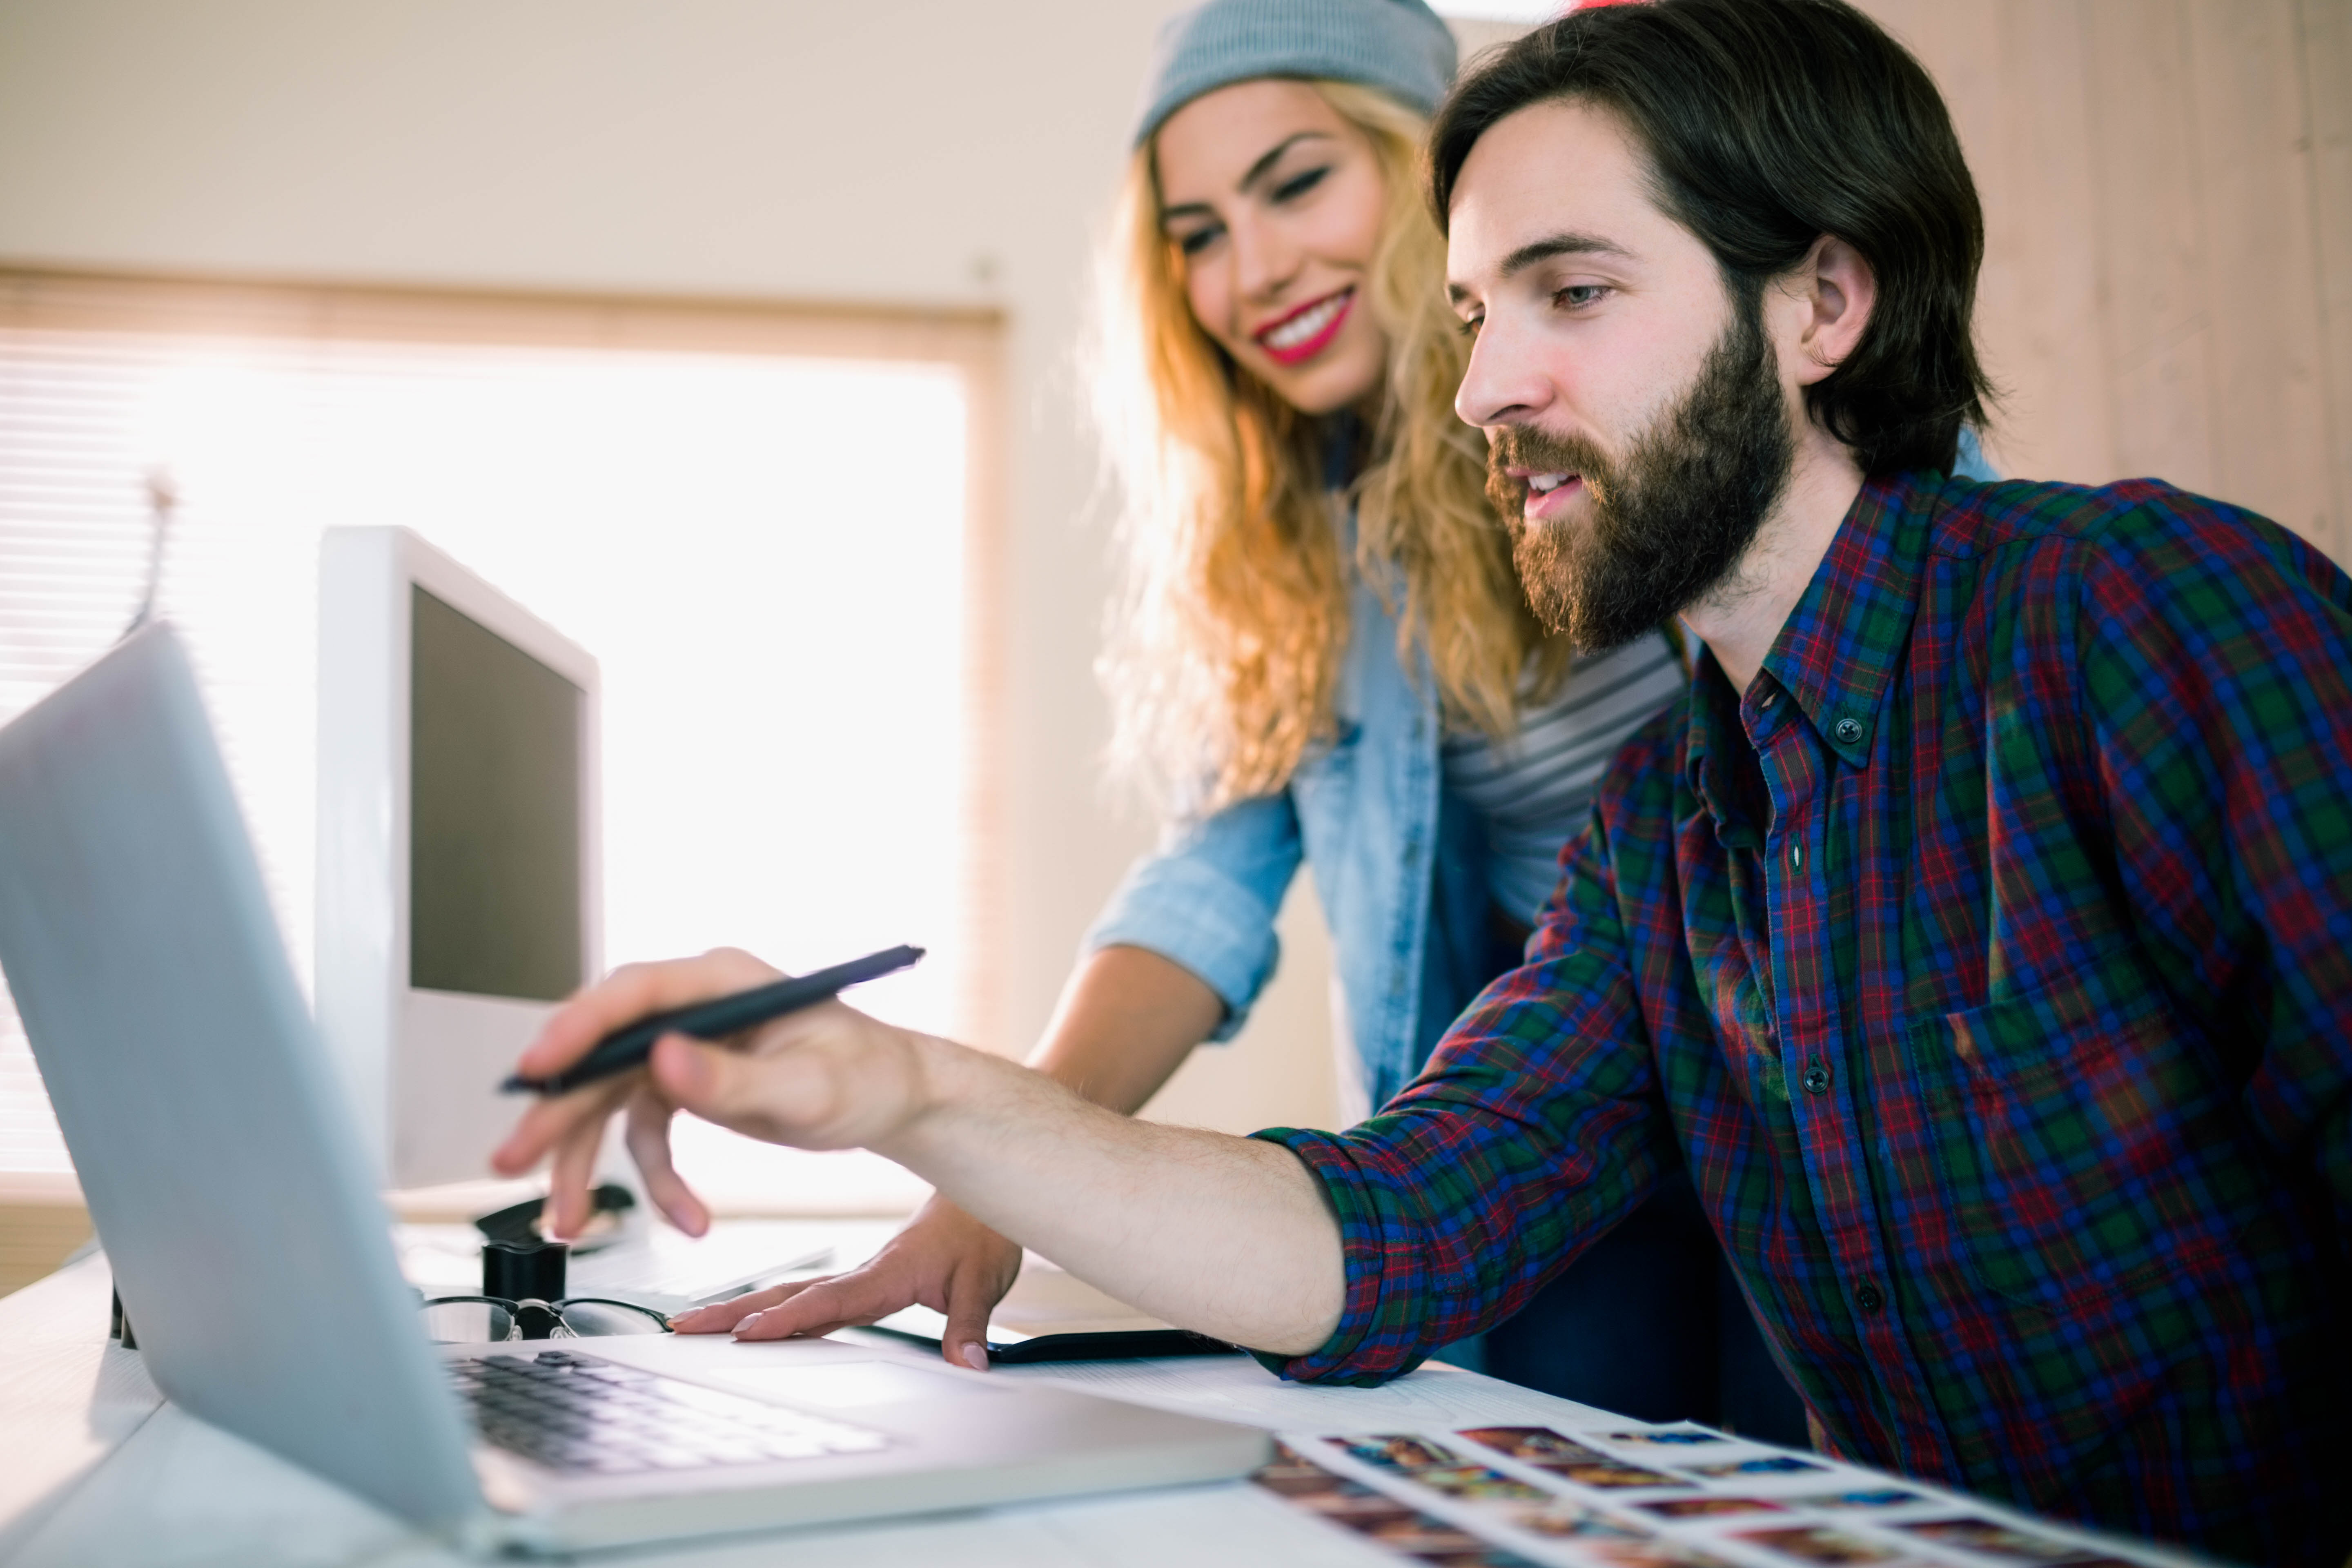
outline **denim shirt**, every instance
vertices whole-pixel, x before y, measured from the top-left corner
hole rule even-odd
[[[1412,1079],[1443,1030],[1490,978],[1484,836],[1476,816],[1442,788],[1437,700],[1426,673],[1411,679],[1398,657],[1395,622],[1378,593],[1360,582],[1350,602],[1352,632],[1335,702],[1338,736],[1302,760],[1285,790],[1171,825],[1156,851],[1134,866],[1085,939],[1087,952],[1112,944],[1147,948],[1183,966],[1217,992],[1228,1012],[1215,1039],[1234,1034],[1278,962],[1275,916],[1303,857],[1312,870],[1332,938],[1343,1034],[1354,1045],[1366,1106],[1378,1106]]]
[[[1230,1039],[1277,966],[1276,912],[1303,857],[1311,868],[1334,948],[1339,1031],[1357,1058],[1358,1115],[1382,1104],[1416,1076],[1445,1027],[1516,955],[1496,955],[1486,893],[1485,832],[1476,812],[1443,787],[1436,685],[1423,660],[1410,675],[1398,657],[1396,622],[1377,591],[1359,581],[1350,598],[1351,635],[1336,701],[1338,737],[1302,760],[1284,790],[1171,825],[1155,851],[1133,866],[1081,942],[1084,952],[1122,944],[1156,952],[1203,980],[1223,1001],[1227,1015],[1213,1039]],[[1972,431],[1963,428],[1956,477],[1994,479]]]

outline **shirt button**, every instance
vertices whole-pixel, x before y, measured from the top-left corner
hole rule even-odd
[[[1863,726],[1858,721],[1851,717],[1838,719],[1834,726],[1835,738],[1842,743],[1849,745],[1858,742],[1863,733]]]
[[[1791,844],[1790,855],[1792,867],[1801,868],[1803,859],[1801,843]]]
[[[1808,1092],[1818,1095],[1827,1092],[1831,1082],[1831,1076],[1825,1066],[1816,1063],[1806,1070],[1801,1079],[1803,1086]]]
[[[1777,693],[1767,693],[1760,698],[1759,704],[1759,710],[1769,710],[1777,700]]]
[[[1884,1298],[1881,1292],[1874,1285],[1864,1284],[1856,1292],[1855,1300],[1858,1307],[1865,1313],[1876,1313],[1884,1305]]]

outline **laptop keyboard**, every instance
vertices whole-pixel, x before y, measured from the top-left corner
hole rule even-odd
[[[614,1474],[747,1464],[875,1451],[888,1445],[881,1433],[565,1351],[548,1350],[535,1355],[495,1354],[450,1362],[450,1371],[484,1440],[553,1469],[594,1474]]]

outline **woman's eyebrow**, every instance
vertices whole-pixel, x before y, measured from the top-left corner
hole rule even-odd
[[[1297,132],[1280,142],[1255,161],[1236,186],[1237,193],[1246,194],[1263,181],[1288,151],[1304,142],[1333,139],[1329,132],[1309,130]],[[1163,227],[1171,222],[1202,217],[1215,218],[1214,209],[1207,203],[1186,203],[1165,207],[1160,211],[1160,221]]]
[[[1302,142],[1331,139],[1329,132],[1309,130],[1297,132],[1279,142],[1257,159],[1244,174],[1236,188],[1239,193],[1246,194],[1265,177],[1286,152]]]

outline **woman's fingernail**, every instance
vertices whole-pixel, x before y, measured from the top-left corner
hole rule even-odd
[[[988,1355],[984,1347],[977,1342],[967,1342],[961,1347],[961,1355],[965,1363],[975,1371],[988,1371],[990,1364]]]

